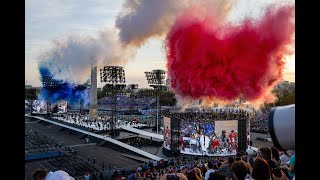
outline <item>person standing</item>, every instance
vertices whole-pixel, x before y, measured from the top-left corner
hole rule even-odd
[[[94,154],[93,160],[93,164],[97,163],[96,162],[96,158]]]
[[[215,172],[216,171],[212,168],[214,167],[212,162],[210,160],[207,165],[208,169],[206,173],[205,174],[205,178],[203,179],[208,180],[209,178],[209,176],[210,174]]]
[[[87,158],[88,162],[89,164],[90,162],[90,156],[89,154]]]
[[[201,132],[201,137],[200,141],[201,147],[201,151],[205,153],[207,152],[207,149],[209,146],[210,139],[206,136],[204,132]]]
[[[86,180],[90,180],[90,176],[89,172],[86,172],[84,176],[84,179]]]
[[[229,135],[229,140],[231,143],[231,145],[234,141],[234,130],[231,130],[230,134]]]

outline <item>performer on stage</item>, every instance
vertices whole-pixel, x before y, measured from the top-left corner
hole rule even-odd
[[[190,149],[195,152],[197,151],[197,142],[194,135],[191,136],[192,138],[189,143],[190,145]]]
[[[207,148],[209,147],[210,138],[209,140],[208,136],[204,135],[206,134],[201,131],[200,139],[201,151],[203,152],[207,152]]]
[[[214,146],[213,143],[215,139],[217,139],[216,135],[213,131],[213,133],[210,137],[210,147],[209,145],[210,149],[211,154],[213,151]]]
[[[226,147],[227,138],[226,137],[226,131],[224,130],[223,129],[222,134],[220,138],[221,142],[224,148],[225,147]]]
[[[166,134],[166,147],[169,148],[170,146],[170,128],[169,130],[168,125],[165,132]]]
[[[196,146],[197,144],[197,148],[196,148],[199,152],[201,147],[199,146],[200,144],[200,136],[195,128],[194,131],[193,135],[195,139],[197,142]]]
[[[236,147],[237,149],[238,135],[238,131],[236,130],[233,135],[234,137],[234,147]]]
[[[185,151],[185,147],[183,138],[184,136],[181,132],[180,139],[181,147],[182,151]]]
[[[229,135],[229,142],[232,144],[234,141],[234,130],[231,130],[230,134]]]

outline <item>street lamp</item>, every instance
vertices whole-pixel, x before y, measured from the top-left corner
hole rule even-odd
[[[156,100],[157,98],[157,109],[156,107],[157,112],[156,116],[157,122],[157,133],[158,135],[159,127],[159,104],[160,90],[164,88],[164,86],[165,72],[164,70],[156,69],[157,70],[153,70],[150,72],[145,72],[147,80],[149,85],[155,89],[157,93]]]
[[[111,132],[114,133],[113,131],[114,129],[114,124],[116,121],[117,99],[116,95],[118,91],[120,91],[124,89],[126,85],[124,84],[125,82],[125,72],[122,66],[104,66],[104,68],[102,69],[100,69],[100,78],[101,82],[105,82],[107,83],[106,86],[107,90],[111,92],[113,96],[113,107],[111,121]]]

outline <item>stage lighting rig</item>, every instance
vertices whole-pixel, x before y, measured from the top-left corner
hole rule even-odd
[[[122,66],[104,66],[104,68],[102,69],[100,69],[100,78],[101,82],[104,82],[108,84],[106,84],[107,92],[111,93],[113,97],[113,106],[111,122],[111,129],[112,135],[114,132],[114,125],[116,121],[117,102],[117,92],[121,91],[127,86],[123,83],[125,83],[125,72]]]
[[[155,89],[157,93],[157,127],[157,133],[158,135],[159,127],[159,108],[160,90],[161,90],[165,88],[164,83],[165,76],[166,72],[165,71],[160,69],[155,69],[157,70],[153,70],[150,72],[145,72],[146,77],[149,85]]]

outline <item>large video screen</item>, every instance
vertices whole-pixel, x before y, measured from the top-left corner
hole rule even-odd
[[[35,100],[33,103],[33,113],[43,113],[41,114],[45,113],[43,114],[47,113],[47,103],[43,100]]]
[[[163,119],[164,125],[164,138],[163,147],[165,147],[165,148],[170,150],[171,148],[171,118],[167,117],[164,117],[164,121]]]
[[[220,153],[224,151],[223,153],[235,153],[237,146],[237,141],[238,133],[237,135],[238,125],[238,120],[222,120],[216,121],[194,120],[182,120],[180,124],[180,133],[181,131],[180,137],[182,137],[180,141],[181,145],[180,152],[190,154],[215,154]]]

